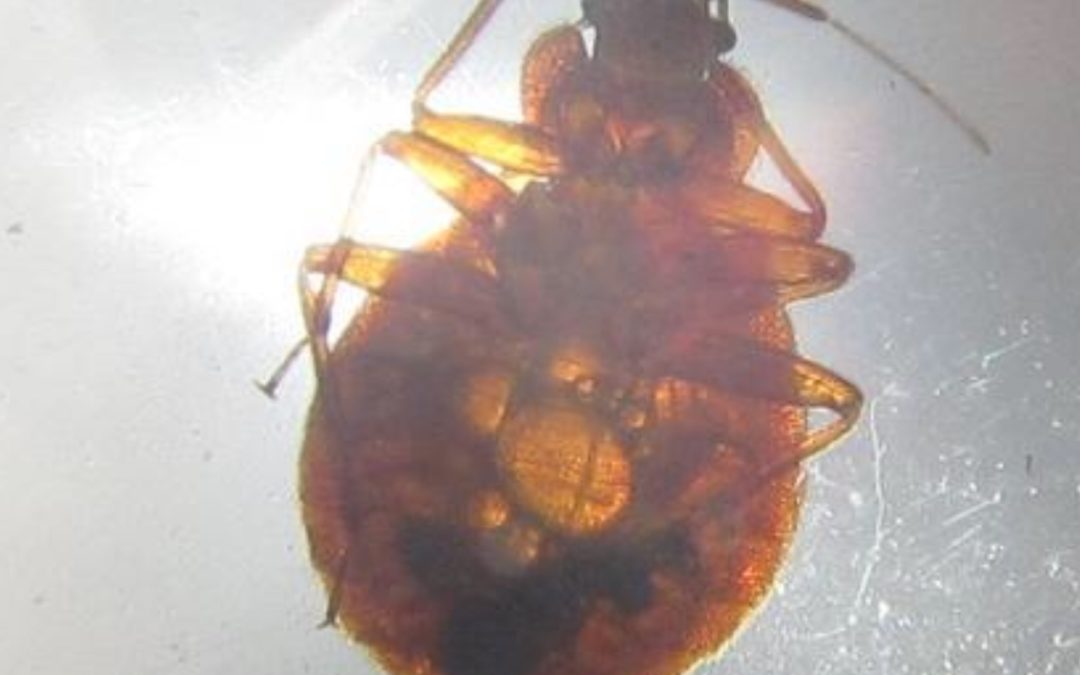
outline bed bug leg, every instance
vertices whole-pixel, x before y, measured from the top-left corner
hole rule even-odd
[[[554,138],[537,127],[474,115],[447,115],[435,113],[423,106],[417,106],[414,112],[414,128],[416,133],[462,153],[493,164],[504,170],[536,176],[554,176],[562,172],[562,163]]]
[[[497,292],[494,279],[486,273],[441,256],[415,251],[406,251],[367,244],[352,243],[343,262],[334,260],[334,246],[313,246],[306,252],[304,266],[308,274],[324,274],[336,264],[341,264],[337,271],[341,280],[382,299],[405,303],[472,322],[478,322],[486,328],[495,328],[493,315],[496,311]],[[440,278],[441,284],[427,284],[426,279]]]
[[[726,100],[735,128],[744,130],[752,139],[742,153],[754,157],[759,149],[764,152],[806,206],[807,211],[796,209],[777,197],[750,186],[726,173],[724,160],[716,162],[716,168],[705,164],[699,171],[689,173],[688,178],[676,187],[682,200],[697,217],[709,222],[718,221],[741,231],[809,240],[817,239],[823,231],[827,217],[826,205],[816,187],[791,155],[765,116],[760,101],[744,78],[731,68],[719,64],[710,75],[710,83]]]
[[[501,4],[504,0],[480,0],[451,41],[425,74],[414,95],[414,103],[422,105],[430,95],[453,69],[471,46]]]
[[[800,197],[810,208],[811,228],[819,234],[824,227],[827,216],[826,206],[816,187],[789,152],[772,125],[759,110],[759,123],[758,127],[759,139],[765,152],[779,169],[782,175],[792,186]]]
[[[424,180],[443,198],[462,214],[478,239],[488,241],[496,215],[505,211],[514,199],[514,194],[503,182],[483,169],[469,157],[476,156],[505,170],[536,175],[554,175],[561,166],[554,144],[546,134],[532,127],[473,116],[441,116],[418,105],[415,131],[389,133],[368,154],[362,166],[342,237],[330,249],[322,248],[316,271],[306,258],[302,265],[299,285],[308,336],[300,343],[311,347],[318,375],[322,371],[329,352],[326,335],[337,282],[355,244],[348,236],[355,227],[356,214],[366,195],[366,178],[376,157],[383,153],[400,161]],[[302,347],[293,348],[269,379],[255,384],[272,399],[278,385]],[[310,285],[310,274],[315,271],[322,275],[322,282],[316,289]]]
[[[357,226],[358,215],[365,200],[367,177],[376,158],[384,154],[396,158],[415,172],[462,214],[479,239],[487,240],[493,220],[513,202],[514,194],[505,184],[470,159],[470,155],[490,162],[502,169],[549,176],[560,169],[553,142],[544,133],[528,126],[475,117],[437,115],[426,109],[426,100],[457,64],[501,4],[502,0],[480,0],[456,35],[428,70],[414,94],[414,131],[389,133],[369,150],[362,165],[339,242],[335,244],[331,264],[321,266],[322,282],[317,292],[310,287],[306,263],[302,266],[300,290],[309,344],[315,363],[317,377],[322,378],[329,353],[326,336],[334,293],[340,272],[352,244],[348,239]]]
[[[680,187],[681,197],[695,215],[705,221],[720,224],[739,231],[775,237],[779,236],[807,240],[819,238],[823,225],[823,216],[807,213],[793,208],[779,198],[742,183],[712,180],[707,176],[699,176]]]
[[[382,151],[400,161],[413,171],[464,217],[476,236],[487,240],[491,233],[484,231],[491,224],[496,214],[505,211],[513,201],[515,195],[503,182],[486,171],[462,153],[448,148],[441,143],[414,132],[410,133],[397,132],[388,135],[379,143]]]
[[[433,190],[460,212],[478,240],[489,242],[498,214],[505,213],[515,198],[513,191],[501,180],[480,167],[470,156],[488,161],[505,170],[542,175],[557,174],[561,165],[553,143],[543,132],[528,126],[475,117],[438,115],[418,106],[416,123],[418,131],[389,133],[375,146],[374,154],[385,154],[403,163],[431,186]],[[308,338],[316,363],[316,374],[321,371],[329,352],[326,337],[329,321],[329,312],[337,282],[355,244],[344,235],[332,248],[321,253],[317,271],[307,259],[302,265],[300,291],[308,333]],[[322,283],[316,291],[309,284],[309,274],[315,271],[322,274]],[[357,199],[364,193],[359,190],[350,213],[358,211]]]
[[[277,390],[284,378],[295,362],[308,346],[308,338],[305,336],[299,340],[288,352],[271,374],[265,380],[254,380],[252,383],[270,399],[276,399]]]
[[[401,162],[431,186],[433,190],[460,212],[476,238],[488,241],[497,214],[504,212],[514,200],[514,192],[500,180],[483,169],[463,153],[438,140],[434,140],[418,132],[394,132],[384,137],[373,149],[373,155],[385,154]],[[329,312],[337,282],[352,250],[358,245],[348,237],[356,217],[351,215],[346,220],[345,235],[329,249],[322,249],[316,270],[311,260],[305,259],[301,266],[300,292],[310,341],[317,363],[324,361],[328,353],[325,334],[328,328]],[[481,121],[453,120],[428,114],[421,119],[441,132],[444,140],[450,140],[459,145],[492,145],[514,130]],[[322,274],[322,282],[317,290],[311,287],[308,276],[312,273]],[[349,214],[358,213],[363,191],[358,189]],[[477,126],[488,133],[476,133]],[[498,161],[499,157],[490,157],[491,161]]]
[[[817,21],[827,21],[830,17],[825,10],[814,4],[808,3],[801,0],[763,0],[766,2],[809,19]]]
[[[698,250],[685,251],[682,255],[683,273],[704,283],[722,283],[733,289],[747,283],[769,287],[773,292],[769,300],[784,303],[820,295],[840,287],[849,276],[853,268],[851,258],[845,252],[816,243],[779,237],[771,238],[742,234],[734,234],[719,238]]]
[[[350,557],[350,550],[347,546],[344,551],[339,553],[339,560],[334,572],[333,583],[328,596],[327,605],[324,617],[318,626],[319,629],[337,626],[337,620],[344,592],[345,581]]]
[[[654,377],[673,377],[740,396],[806,408],[828,410],[837,415],[836,419],[808,432],[797,447],[795,462],[800,462],[822,451],[850,431],[858,417],[862,404],[862,395],[854,385],[824,367],[786,351],[776,350],[746,339],[727,336],[700,336],[686,340],[676,340],[654,357],[650,357],[645,369]]]
[[[466,225],[472,228],[475,237],[483,241],[488,240],[496,214],[505,210],[514,199],[513,192],[501,181],[487,172],[464,155],[416,133],[395,132],[387,135],[374,148],[374,154],[385,154],[400,161],[415,172],[464,216]],[[331,309],[337,285],[350,259],[357,260],[354,251],[369,252],[349,238],[347,226],[346,233],[331,247],[320,247],[318,257],[305,257],[300,269],[299,288],[306,328],[318,378],[322,381],[330,351],[327,339]],[[321,275],[322,281],[315,289],[310,282],[312,273]],[[359,205],[355,201],[349,214],[357,213]],[[365,267],[361,264],[353,270],[364,274]],[[354,218],[350,215],[346,221],[349,225]]]

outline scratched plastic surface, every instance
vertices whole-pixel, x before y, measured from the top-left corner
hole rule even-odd
[[[333,632],[315,630],[325,602],[307,560],[295,496],[297,452],[312,381],[308,366],[297,368],[274,404],[252,388],[300,332],[292,275],[302,246],[334,236],[361,152],[379,131],[407,123],[409,89],[468,8],[468,2],[312,2],[272,8],[245,0],[164,5],[114,1],[11,3],[0,9],[0,38],[7,47],[0,73],[0,453],[5,515],[0,521],[0,671],[24,674],[376,672],[368,660]],[[1080,185],[1074,121],[1080,107],[1076,2],[1060,0],[1023,5],[1005,0],[956,0],[951,3],[830,2],[828,6],[928,79],[979,124],[995,148],[983,157],[909,88],[829,32],[744,0],[733,7],[741,41],[732,59],[747,71],[774,122],[831,206],[827,242],[854,254],[858,270],[844,290],[795,309],[803,350],[849,375],[867,393],[867,413],[852,439],[808,468],[809,492],[793,549],[774,595],[719,662],[701,665],[700,673],[1073,673],[1080,669],[1080,299]],[[452,109],[513,115],[516,67],[527,40],[545,25],[578,14],[574,2],[509,1],[478,53],[433,103]],[[420,235],[405,226],[440,223],[447,211],[389,166],[367,220],[403,243]]]

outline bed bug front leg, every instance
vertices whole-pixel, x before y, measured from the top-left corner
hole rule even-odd
[[[790,154],[765,116],[761,103],[745,79],[729,66],[717,62],[710,75],[709,82],[722,116],[730,120],[732,138],[729,145],[713,143],[696,160],[686,175],[673,189],[677,197],[696,218],[767,236],[779,236],[810,240],[817,239],[823,231],[827,216],[826,206],[816,187]],[[808,209],[804,211],[795,208],[775,196],[745,184],[745,176],[753,161],[763,150]]]

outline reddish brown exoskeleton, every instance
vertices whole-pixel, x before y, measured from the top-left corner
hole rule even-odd
[[[302,499],[312,558],[330,592],[328,618],[370,649],[385,669],[399,675],[621,675],[681,673],[722,647],[767,594],[794,532],[800,503],[799,464],[837,441],[857,420],[862,396],[851,383],[796,353],[785,304],[836,289],[852,271],[848,255],[818,243],[826,209],[815,187],[784,148],[746,79],[718,59],[735,44],[724,3],[701,0],[585,0],[583,22],[596,31],[591,53],[579,25],[556,28],[538,37],[523,62],[523,123],[432,112],[426,97],[471,43],[499,2],[483,0],[417,92],[413,128],[384,136],[375,149],[409,166],[462,214],[460,220],[416,250],[395,250],[346,239],[310,250],[304,264],[304,308],[319,384],[302,457]],[[335,289],[343,281],[371,295],[334,345],[326,338]],[[802,202],[795,206],[747,184],[746,173],[759,155],[770,158]],[[810,429],[809,409],[830,411],[833,420]],[[784,4],[811,12],[797,0]]]

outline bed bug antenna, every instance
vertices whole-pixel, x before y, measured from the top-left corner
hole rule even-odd
[[[414,107],[423,107],[431,93],[445,78],[458,62],[493,16],[504,0],[482,0],[475,7],[446,48],[425,74],[414,95]]]
[[[981,132],[941,95],[909,68],[864,36],[839,19],[817,6],[800,0],[762,0],[767,3],[811,20],[826,23],[842,36],[890,70],[905,80],[925,97],[947,118],[967,136],[969,140],[985,154],[989,155],[991,151],[989,143]]]
[[[810,20],[828,22],[830,18],[827,12],[822,8],[816,5],[798,0],[762,0],[768,4],[771,4],[782,9],[792,12]]]

